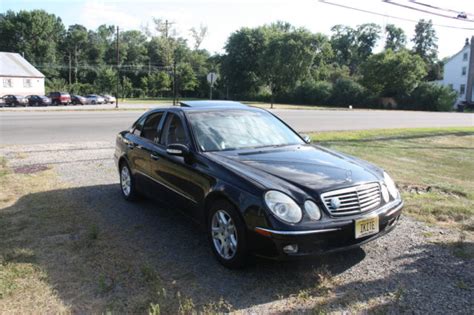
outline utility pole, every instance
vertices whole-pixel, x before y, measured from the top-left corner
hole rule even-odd
[[[116,95],[116,103],[115,108],[118,108],[119,90],[120,75],[119,70],[119,26],[117,26],[116,31],[116,54],[117,72],[117,76]]]
[[[173,106],[175,106],[177,102],[177,90],[176,83],[177,85],[176,72],[176,59],[174,59],[173,64]]]
[[[169,33],[169,29],[172,24],[176,24],[174,22],[170,22],[167,20],[165,20],[165,37],[167,40]]]
[[[72,75],[71,71],[72,73],[71,64],[71,53],[69,50],[69,86],[71,86],[72,80]]]

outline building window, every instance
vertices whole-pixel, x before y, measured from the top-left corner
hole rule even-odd
[[[460,95],[464,95],[465,93],[465,84],[461,84],[460,87]]]
[[[452,91],[453,87],[453,84],[448,84],[448,86]]]
[[[463,61],[467,61],[468,57],[468,53],[467,52],[463,54]]]
[[[12,79],[6,78],[4,78],[3,81],[3,87],[6,88],[11,88],[12,86]]]
[[[32,87],[31,80],[32,79],[23,79],[23,86],[26,88],[30,88]]]
[[[467,71],[467,68],[466,67],[462,67],[462,75],[465,76]]]

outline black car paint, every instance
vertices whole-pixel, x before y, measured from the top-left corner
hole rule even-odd
[[[133,134],[131,129],[120,133],[117,138],[115,157],[117,165],[124,159],[129,164],[139,190],[149,196],[183,209],[196,220],[205,225],[207,210],[214,200],[224,198],[235,206],[241,214],[246,224],[252,250],[257,254],[273,258],[285,258],[289,256],[282,252],[282,247],[293,242],[305,244],[297,255],[314,254],[356,246],[387,233],[392,229],[400,214],[404,202],[392,200],[384,206],[366,213],[341,217],[333,217],[323,206],[319,196],[324,192],[371,182],[381,182],[383,178],[383,170],[365,161],[318,146],[306,144],[281,147],[213,152],[201,152],[195,144],[193,133],[186,116],[186,111],[203,110],[226,110],[208,108],[200,109],[177,107],[148,111],[145,116],[161,111],[178,115],[182,121],[188,138],[191,156],[187,158],[168,154],[164,146]],[[271,189],[283,192],[293,198],[302,209],[305,201],[309,199],[315,201],[323,213],[321,220],[312,222],[304,213],[301,222],[294,224],[285,223],[275,217],[267,208],[263,200],[264,193]],[[354,220],[377,212],[380,219],[381,233],[356,240],[354,238]],[[257,233],[256,227],[284,233],[271,233],[267,235]],[[310,233],[309,231],[335,229],[326,233]],[[309,233],[304,235],[292,235],[285,232],[296,233]],[[161,129],[166,117],[162,117],[159,129]],[[256,111],[262,110],[249,107],[245,110]]]

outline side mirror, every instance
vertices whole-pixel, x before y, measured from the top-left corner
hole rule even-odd
[[[187,146],[183,144],[176,143],[174,144],[169,144],[166,149],[166,152],[170,155],[177,156],[181,156],[185,157],[189,155],[190,152],[188,146]]]
[[[305,134],[301,134],[301,136],[305,142],[309,144],[310,142],[311,144],[311,137],[309,135]]]

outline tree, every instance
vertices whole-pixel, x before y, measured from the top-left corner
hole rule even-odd
[[[116,90],[117,78],[117,74],[115,70],[110,67],[101,67],[98,72],[98,75],[95,84],[98,89],[101,93],[111,93]]]
[[[128,77],[124,76],[122,78],[122,98],[125,98],[130,96],[132,92],[133,88],[132,82],[131,81]]]
[[[69,26],[64,42],[66,50],[66,55],[64,59],[71,63],[73,65],[72,69],[74,79],[68,80],[71,85],[72,82],[77,83],[78,81],[79,62],[87,63],[86,50],[88,46],[88,32],[86,28],[81,25],[76,24]]]
[[[292,29],[288,31],[278,32],[278,29],[272,29],[268,42],[259,60],[259,75],[269,88],[271,95],[271,101],[272,107],[275,94],[287,92],[295,87],[297,82],[310,75],[310,68],[313,62],[317,45],[317,41],[314,35],[304,29]]]
[[[192,91],[197,87],[198,83],[197,79],[193,70],[189,63],[181,63],[177,65],[176,78],[176,89],[178,94],[181,95],[180,91],[181,92],[187,92]]]
[[[47,77],[58,75],[58,69],[55,64],[61,59],[59,45],[63,40],[65,32],[64,26],[60,18],[43,10],[34,10],[30,11],[20,11],[17,13],[10,11],[0,14],[0,51],[23,53],[26,59],[41,70]]]
[[[365,61],[372,53],[372,51],[377,41],[380,37],[381,29],[377,24],[371,23],[368,23],[357,26],[355,34],[356,34],[356,49],[357,55],[356,53],[358,63]]]
[[[420,56],[411,54],[409,51],[405,50],[398,52],[394,52],[389,49],[386,51],[373,55],[363,64],[361,70],[362,76],[362,82],[365,87],[370,90],[376,95],[390,97],[399,97],[409,94],[421,81],[426,74],[425,64]]]
[[[262,54],[268,38],[264,27],[254,28],[242,28],[236,32],[232,33],[228,39],[225,48],[226,53],[222,58],[221,72],[223,81],[230,92],[241,97],[251,94],[255,94],[257,92],[261,82],[258,73],[259,69],[259,58]]]
[[[208,31],[208,27],[202,24],[200,24],[199,29],[197,29],[194,27],[191,28],[190,31],[192,37],[194,41],[194,50],[198,50],[199,48],[206,36]]]
[[[438,50],[437,41],[438,39],[434,28],[431,20],[427,21],[422,18],[416,25],[415,30],[415,34],[412,40],[414,44],[413,51],[425,60],[429,65],[435,62],[437,58],[437,48]]]
[[[406,36],[402,28],[397,27],[393,24],[387,24],[385,28],[385,29],[386,34],[385,49],[390,49],[394,51],[398,51],[405,48],[406,42]]]
[[[372,53],[372,51],[377,41],[380,37],[381,30],[379,26],[373,23],[360,24],[356,29],[347,26],[339,25],[334,26],[331,30],[333,34],[331,38],[331,44],[335,54],[335,62],[341,65],[345,65],[349,67],[351,74],[357,73],[359,65],[367,59]]]

